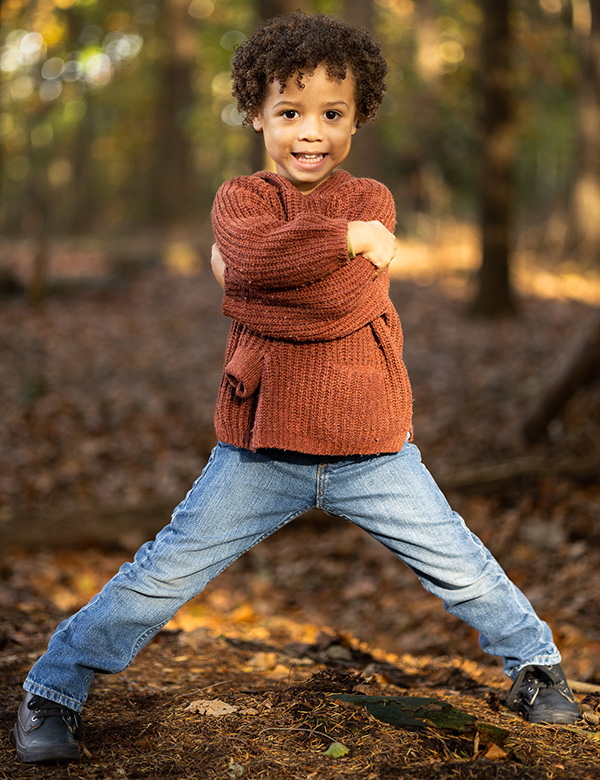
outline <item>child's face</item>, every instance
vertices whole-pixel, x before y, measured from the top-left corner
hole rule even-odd
[[[329,177],[336,167],[343,162],[350,150],[352,137],[356,131],[356,106],[354,94],[354,80],[349,70],[345,79],[341,80],[328,77],[325,66],[319,65],[312,75],[306,73],[303,78],[304,89],[299,89],[294,73],[288,80],[282,94],[279,82],[270,83],[265,100],[253,120],[253,129],[263,132],[266,150],[275,163],[277,172],[288,180],[304,194],[310,193]]]

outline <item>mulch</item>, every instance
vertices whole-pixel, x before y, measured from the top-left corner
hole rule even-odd
[[[536,457],[537,471],[504,481],[502,488],[452,492],[451,501],[553,628],[569,678],[582,683],[576,695],[587,717],[573,727],[533,726],[503,707],[508,685],[496,661],[483,655],[471,630],[448,615],[391,554],[347,523],[315,513],[301,519],[249,552],[184,608],[121,676],[96,678],[86,709],[82,762],[67,766],[25,766],[17,762],[9,737],[23,679],[57,622],[88,601],[150,530],[167,521],[166,505],[186,491],[210,450],[212,407],[226,331],[207,270],[187,279],[156,266],[116,283],[57,290],[42,311],[32,313],[23,299],[10,300],[0,313],[3,424],[0,434],[0,486],[7,499],[0,513],[5,551],[0,569],[0,662],[2,692],[0,778],[187,778],[197,780],[220,778],[408,780],[455,779],[540,780],[599,777],[600,591],[600,488],[597,477],[544,476],[539,463],[575,462],[600,455],[600,388],[597,381],[582,389],[552,426],[546,439],[525,452],[517,429],[527,407],[594,310],[585,301],[522,295],[520,316],[494,324],[466,318],[467,276],[462,269],[437,281],[430,268],[424,276],[392,281],[392,293],[405,327],[407,361],[414,385],[416,438],[433,473],[441,476]],[[333,693],[425,697],[448,703],[507,734],[490,740],[488,729],[475,726],[462,732],[431,726],[398,728],[375,718],[366,709],[332,699]],[[198,712],[198,701],[229,704],[234,709],[223,716]],[[43,536],[44,517],[63,532]],[[348,750],[337,758],[326,752],[337,742]]]

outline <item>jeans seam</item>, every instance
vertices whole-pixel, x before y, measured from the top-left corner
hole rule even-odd
[[[212,449],[207,462],[206,463],[200,474],[194,482],[182,500],[175,508],[172,513],[171,519],[180,508],[182,511],[186,509],[190,498],[196,487],[204,479],[209,468],[212,464],[216,456],[216,451],[221,443],[219,441],[216,446]]]
[[[269,536],[273,534],[311,508],[312,507],[308,506],[298,512],[285,517],[277,526],[265,532],[250,546],[240,552],[232,559],[223,565],[211,578],[202,589],[193,595],[182,604],[178,608],[172,616],[163,622],[149,628],[139,637],[134,646],[133,652],[124,668],[127,668],[148,639],[160,632],[169,621],[183,605],[200,595],[209,583],[217,577],[227,568],[231,565],[247,552],[259,544]]]
[[[317,478],[317,485],[316,508],[322,509],[324,504],[325,496],[325,471],[327,467],[327,464],[322,463],[318,465]]]

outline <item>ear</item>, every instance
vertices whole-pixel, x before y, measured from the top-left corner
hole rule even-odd
[[[357,131],[358,127],[358,122],[359,121],[355,120],[352,127],[351,133],[352,137]]]
[[[263,128],[262,122],[260,116],[260,114],[256,114],[253,118],[252,120],[252,124],[253,128],[256,132],[262,132]]]

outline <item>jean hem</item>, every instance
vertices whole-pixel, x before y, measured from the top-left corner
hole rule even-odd
[[[27,678],[23,684],[23,689],[26,691],[59,704],[77,712],[81,712],[84,704],[64,694],[36,683]]]
[[[561,663],[562,658],[559,652],[549,655],[542,655],[536,656],[532,659],[506,670],[506,674],[510,679],[514,680],[520,671],[524,668],[530,666],[552,666]]]

